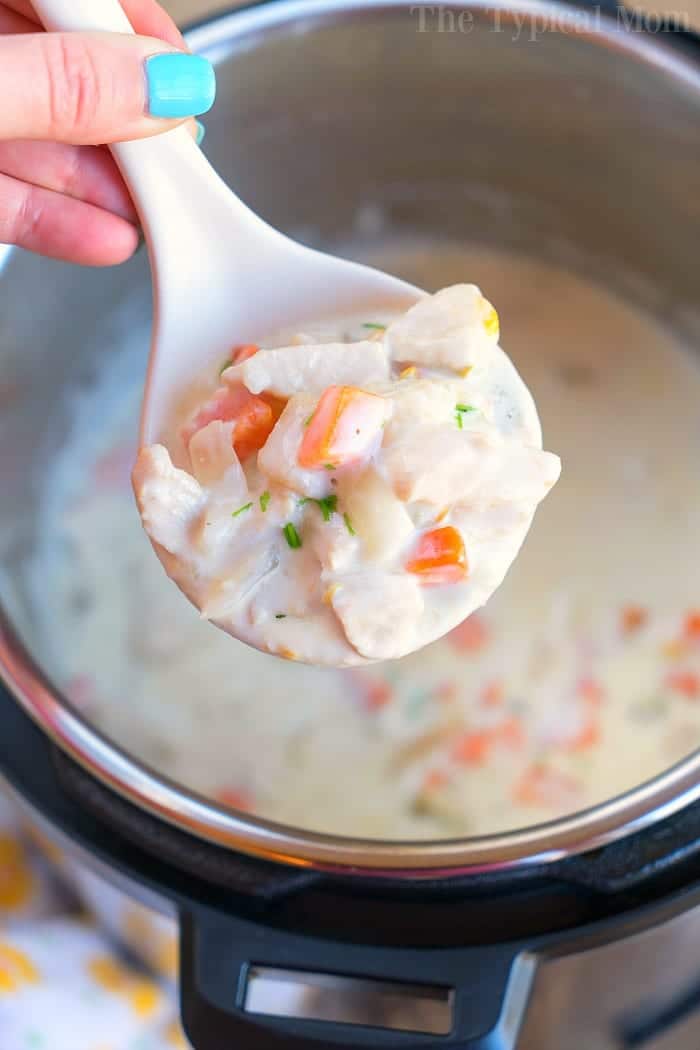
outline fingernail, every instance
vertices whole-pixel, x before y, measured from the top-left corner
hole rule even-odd
[[[195,121],[196,127],[196,136],[195,140],[198,147],[201,145],[204,139],[206,133],[206,129],[203,123],[198,120]]]
[[[195,116],[207,112],[213,105],[216,93],[216,80],[213,65],[206,59],[198,55],[176,52],[154,55],[146,61],[146,68],[148,92],[148,112],[153,117],[173,119]]]

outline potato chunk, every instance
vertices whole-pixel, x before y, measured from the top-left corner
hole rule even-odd
[[[397,498],[388,482],[371,465],[358,476],[353,475],[339,480],[338,491],[339,507],[347,516],[351,526],[361,544],[362,552],[367,559],[375,563],[385,562],[395,557],[415,531],[413,523],[405,507]]]

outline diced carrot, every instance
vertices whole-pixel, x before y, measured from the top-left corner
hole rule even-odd
[[[512,749],[518,749],[522,747],[525,741],[525,734],[520,720],[514,717],[508,717],[502,722],[490,728],[477,731],[470,731],[459,737],[452,749],[452,756],[454,760],[469,764],[483,764],[488,758],[493,749],[504,745]]]
[[[471,765],[481,765],[487,760],[493,743],[493,734],[488,731],[473,731],[465,733],[457,739],[452,749],[452,756],[455,761]]]
[[[216,800],[229,807],[246,812],[252,810],[253,806],[253,799],[249,792],[242,789],[224,788],[217,792],[215,796]]]
[[[377,710],[387,705],[391,700],[393,696],[393,690],[387,681],[372,681],[368,686],[365,699],[369,710]]]
[[[245,461],[248,457],[261,449],[267,440],[275,424],[273,412],[269,405],[261,398],[255,395],[249,394],[249,399],[242,408],[236,419],[232,440],[234,449],[240,461]]]
[[[351,679],[358,691],[363,707],[369,711],[376,711],[386,706],[393,699],[394,693],[392,686],[386,680],[378,679],[363,669],[352,668],[346,672],[347,677]]]
[[[420,577],[421,585],[428,586],[456,583],[464,579],[468,571],[467,557],[462,537],[458,530],[452,526],[444,526],[425,533],[419,540],[413,556],[406,564],[407,571]]]
[[[648,619],[648,611],[640,606],[631,605],[624,607],[621,613],[621,627],[622,633],[627,635],[635,633],[645,625]]]
[[[237,365],[241,364],[259,352],[260,348],[257,344],[242,344],[234,347],[231,352],[231,365]]]
[[[262,392],[259,396],[262,401],[269,406],[272,412],[274,422],[276,423],[280,417],[286,406],[287,402],[283,399],[274,396],[274,395]]]
[[[483,621],[477,614],[473,614],[455,628],[447,635],[447,639],[452,646],[459,651],[477,652],[485,647],[490,638],[490,633]]]
[[[689,640],[700,642],[700,611],[692,610],[687,615],[685,619],[684,630],[685,637]]]
[[[450,680],[445,680],[436,686],[434,695],[439,700],[446,703],[453,702],[457,696],[457,686],[455,682]]]
[[[422,786],[422,792],[429,793],[438,790],[445,786],[449,780],[448,774],[444,770],[438,769],[432,769],[427,772],[424,778]]]
[[[225,387],[220,387],[209,401],[204,404],[193,418],[182,430],[182,437],[187,445],[194,434],[215,420],[234,422],[232,444],[240,460],[245,459],[264,445],[274,425],[274,416],[272,408],[260,397],[254,395],[241,383],[235,383]]]
[[[299,465],[308,469],[323,469],[348,465],[362,460],[373,449],[386,418],[386,401],[381,397],[350,386],[331,386],[325,390],[305,430],[298,456]]]
[[[599,719],[589,714],[579,732],[570,740],[566,743],[566,749],[573,752],[581,752],[593,747],[600,741],[601,735],[601,729]]]
[[[673,671],[668,674],[666,678],[666,683],[668,687],[690,699],[694,699],[700,696],[700,675],[690,671]]]
[[[494,733],[498,741],[508,744],[511,747],[516,749],[522,747],[525,741],[525,734],[521,721],[512,715],[494,729]]]
[[[498,707],[504,702],[505,692],[502,682],[495,680],[486,685],[482,690],[480,695],[480,699],[483,704],[488,707]]]
[[[568,775],[546,767],[539,763],[535,763],[527,769],[515,785],[513,792],[514,800],[522,804],[552,807],[557,807],[566,802],[571,802],[580,794],[580,786],[578,782]]]
[[[586,677],[580,680],[577,687],[577,696],[585,702],[589,707],[596,708],[602,704],[605,695],[605,691],[601,684],[592,678]]]

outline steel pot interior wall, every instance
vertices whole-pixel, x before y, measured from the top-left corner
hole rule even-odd
[[[223,17],[193,32],[192,45],[218,61],[219,100],[208,121],[207,149],[215,165],[247,202],[273,224],[312,243],[331,247],[350,238],[419,232],[527,252],[595,276],[692,337],[700,333],[700,269],[696,264],[700,233],[700,45],[622,29],[614,20],[561,5],[454,5],[469,15],[467,31],[453,30],[401,3],[266,4],[261,9]],[[50,418],[52,441],[59,441],[69,421],[65,393],[89,387],[104,354],[147,328],[151,303],[144,255],[118,270],[88,272],[12,252],[3,263],[0,326],[0,591],[5,609],[40,663],[24,569],[42,513],[43,481],[51,456],[42,422]],[[140,375],[123,375],[124,392],[140,382]]]

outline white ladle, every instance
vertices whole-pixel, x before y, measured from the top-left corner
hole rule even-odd
[[[123,143],[110,147],[137,206],[148,246],[153,279],[154,321],[149,367],[141,418],[141,443],[167,442],[172,409],[190,384],[220,366],[234,343],[258,342],[276,330],[332,316],[389,308],[406,309],[421,294],[415,287],[375,270],[303,247],[270,227],[237,198],[214,170],[184,127],[153,138]],[[95,31],[134,32],[118,0],[35,0],[33,6],[47,29],[55,31]],[[292,188],[291,192],[303,192],[303,186]]]

